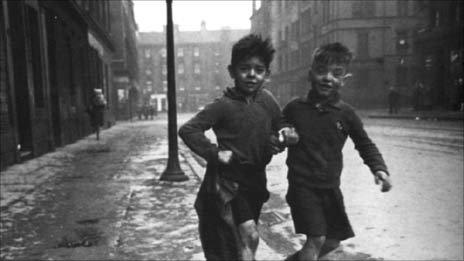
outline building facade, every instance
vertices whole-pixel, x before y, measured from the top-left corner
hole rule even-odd
[[[120,1],[109,1],[111,11],[110,13],[112,22],[111,35],[115,44],[115,52],[112,59],[113,80],[113,86],[116,91],[112,98],[115,102],[115,106],[117,111],[116,115],[118,120],[125,120],[131,117],[133,113],[136,101],[134,99],[138,90],[138,65],[136,40],[137,26],[134,16],[133,3],[131,0],[124,0]],[[136,92],[131,99],[129,95],[130,92]]]
[[[174,29],[176,87],[178,111],[196,111],[216,97],[220,96],[226,86],[231,86],[232,82],[227,70],[227,66],[230,62],[231,46],[239,39],[250,32],[246,30],[233,30],[229,29],[217,30],[207,30],[206,23],[202,22],[200,31],[180,31],[177,25]],[[167,91],[166,32],[140,32],[138,37],[140,94],[143,100],[153,100],[157,111],[167,111],[167,102],[166,97]]]
[[[94,89],[101,89],[107,99],[108,105],[104,115],[105,127],[115,124],[115,92],[112,86],[112,72],[111,67],[115,46],[111,36],[110,1],[74,0],[52,1],[18,0],[16,1],[1,1],[0,37],[0,79],[1,83],[0,94],[1,105],[0,110],[1,168],[29,158],[38,156],[84,137],[92,132],[88,112],[91,96]]]
[[[464,89],[463,82],[464,78],[463,67],[464,60],[463,59],[464,51],[463,40],[464,24],[463,3],[457,0],[447,1],[429,1],[420,1],[419,12],[424,18],[422,24],[414,32],[415,57],[416,57],[419,70],[419,77],[426,89],[425,98],[426,106],[435,107],[440,107],[452,110],[464,110]]]
[[[350,69],[354,76],[348,81],[346,86],[341,90],[344,99],[356,107],[364,108],[387,107],[388,86],[393,85],[401,92],[403,106],[409,106],[414,83],[420,76],[420,65],[415,57],[414,32],[423,22],[424,18],[420,13],[422,1],[410,0],[385,1],[377,0],[356,0],[344,1],[324,0],[302,1],[276,1],[264,0],[260,2],[260,7],[253,11],[251,31],[271,37],[277,49],[276,58],[273,67],[271,89],[283,105],[296,96],[306,95],[309,88],[308,80],[308,70],[311,63],[311,55],[314,49],[322,44],[338,41],[343,43],[354,52],[355,56]]]

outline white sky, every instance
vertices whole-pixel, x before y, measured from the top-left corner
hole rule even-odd
[[[200,30],[201,21],[205,20],[207,30],[216,30],[226,26],[232,29],[250,29],[250,17],[252,13],[252,0],[237,0],[233,1],[219,0],[200,1],[184,0],[173,0],[173,20],[174,24],[178,24],[181,31],[193,31]],[[166,5],[164,0],[134,0],[134,10],[136,22],[140,32],[155,31],[163,31],[163,27],[166,23]]]

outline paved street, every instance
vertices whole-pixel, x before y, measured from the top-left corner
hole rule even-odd
[[[180,164],[190,180],[179,183],[161,182],[159,178],[166,165],[167,150],[166,129],[166,115],[161,115],[153,121],[122,122],[102,132],[102,139],[98,142],[91,136],[39,158],[9,168],[1,174],[1,259],[99,260],[104,259],[198,260],[203,258],[197,231],[197,217],[192,206],[205,166],[180,142]],[[383,119],[365,119],[367,131],[383,153],[393,177],[394,186],[392,191],[385,194],[380,192],[368,170],[363,164],[350,141],[345,146],[345,168],[342,178],[342,186],[348,213],[356,234],[355,238],[345,241],[341,247],[324,258],[334,260],[351,259],[378,260],[463,259],[463,122],[420,121]],[[302,238],[294,234],[289,210],[284,200],[287,184],[286,179],[285,152],[275,157],[268,167],[268,186],[272,196],[263,211],[260,228],[262,239],[257,259],[266,260],[281,259],[299,248]],[[192,115],[179,115],[179,123],[184,121]]]

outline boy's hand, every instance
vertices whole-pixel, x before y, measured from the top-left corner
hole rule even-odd
[[[299,136],[295,129],[296,128],[290,127],[284,127],[286,128],[282,128],[279,132],[279,141],[285,145],[286,146],[293,145],[299,142]]]
[[[220,162],[224,164],[229,164],[231,162],[233,153],[229,150],[221,150],[223,151],[218,151],[218,158],[219,162]]]
[[[278,137],[274,135],[271,135],[270,139],[271,151],[273,155],[277,154],[283,151],[285,148],[284,144],[280,142]]]
[[[392,187],[391,180],[389,176],[386,172],[382,171],[376,171],[374,174],[375,178],[375,182],[378,186],[380,184],[382,185],[381,190],[381,192],[388,192]]]

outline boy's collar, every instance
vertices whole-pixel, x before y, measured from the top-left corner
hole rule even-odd
[[[310,104],[317,108],[318,110],[322,110],[325,108],[329,107],[333,107],[337,109],[341,109],[340,106],[341,104],[340,99],[340,95],[337,91],[328,97],[319,95],[315,90],[311,89],[308,93],[308,94],[305,101]]]
[[[235,99],[240,99],[246,101],[250,100],[254,100],[258,94],[264,87],[264,85],[262,86],[252,94],[248,96],[243,93],[235,86],[231,87],[227,87],[225,91],[224,92],[225,95]]]

